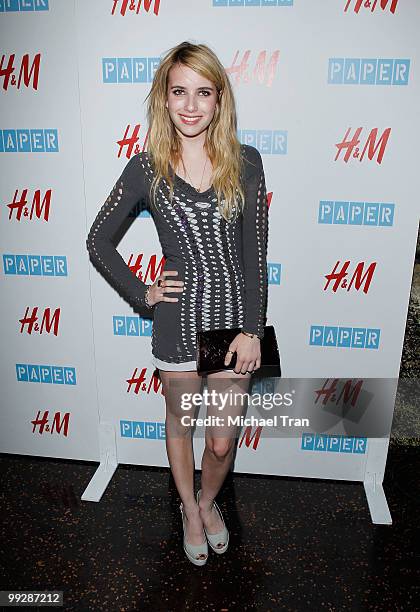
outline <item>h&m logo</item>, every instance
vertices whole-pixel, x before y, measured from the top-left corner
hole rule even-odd
[[[41,411],[38,410],[37,417],[33,420],[31,422],[33,426],[32,433],[38,432],[41,436],[44,433],[50,433],[51,435],[54,433],[62,434],[67,438],[70,414],[69,412],[62,414],[60,412],[56,412],[53,417],[51,423],[49,417],[49,410],[45,410],[41,417]]]
[[[376,8],[380,7],[384,12],[387,7],[390,3],[390,12],[394,15],[397,7],[398,0],[378,0],[359,0],[347,0],[344,8],[344,12],[347,12],[350,6],[353,5],[353,9],[355,13],[359,13],[361,7],[370,10],[370,12],[374,12]]]
[[[18,194],[20,190],[16,189],[12,201],[6,205],[9,210],[8,220],[10,221],[14,217],[19,222],[24,219],[28,220],[37,219],[41,219],[47,222],[49,221],[52,189],[48,189],[43,196],[40,188],[34,191],[32,198],[28,198],[28,189],[26,188],[22,190],[20,198]]]
[[[362,162],[367,152],[368,161],[372,161],[378,151],[376,160],[378,164],[382,163],[383,158],[391,132],[391,127],[385,128],[378,138],[378,128],[372,128],[366,138],[362,151],[360,152],[359,144],[361,143],[360,137],[363,127],[358,127],[355,131],[353,136],[349,137],[352,128],[348,128],[341,142],[335,144],[337,151],[334,161],[337,161],[343,150],[345,153],[342,161],[347,163],[350,158],[358,159],[359,162]]]
[[[38,87],[41,57],[41,53],[37,53],[34,57],[30,66],[30,58],[29,53],[24,54],[20,61],[20,65],[15,66],[15,55],[13,52],[9,57],[7,65],[3,65],[6,59],[6,55],[4,53],[1,57],[0,64],[0,77],[3,77],[2,89],[7,92],[8,86],[15,87],[20,91],[22,83],[27,88],[31,87],[37,91]],[[16,69],[18,70],[18,75],[14,74]],[[18,77],[16,81],[16,76]]]
[[[112,0],[112,6],[111,15],[116,15],[116,9],[119,8],[120,15],[125,16],[127,12],[127,10],[136,14],[139,14],[140,10],[143,9],[142,13],[143,11],[149,13],[153,3],[153,12],[155,15],[159,15],[160,4],[160,0],[137,0],[137,4],[135,0]]]

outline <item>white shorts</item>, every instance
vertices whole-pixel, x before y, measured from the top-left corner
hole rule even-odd
[[[189,361],[188,362],[174,363],[164,361],[152,355],[151,362],[152,360],[153,365],[159,369],[166,371],[197,371],[197,364],[195,360]],[[228,370],[222,370],[225,371],[234,372],[233,368]]]

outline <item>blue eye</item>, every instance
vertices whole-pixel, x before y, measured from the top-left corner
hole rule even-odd
[[[206,97],[210,95],[212,93],[206,90],[203,90],[199,92],[202,93],[206,94]],[[176,95],[178,95],[178,92],[181,92],[185,91],[181,89],[176,89],[172,92]]]

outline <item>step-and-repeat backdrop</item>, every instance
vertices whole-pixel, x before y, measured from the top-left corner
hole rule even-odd
[[[419,3],[396,0],[160,0],[94,0],[89,1],[1,0],[1,212],[1,374],[0,451],[87,460],[99,460],[99,426],[105,422],[115,427],[118,462],[168,467],[165,445],[165,401],[161,382],[151,362],[152,320],[141,318],[107,283],[90,262],[85,242],[90,225],[131,156],[147,148],[146,98],[162,54],[182,40],[206,43],[215,51],[229,73],[237,101],[239,140],[257,147],[262,155],[267,182],[269,214],[268,279],[268,324],[275,325],[286,387],[306,390],[307,414],[327,415],[322,433],[301,426],[292,436],[264,436],[264,426],[243,426],[234,471],[363,479],[371,438],[340,422],[339,413],[347,401],[354,411],[378,410],[385,432],[370,430],[372,436],[388,440],[407,315],[417,233],[419,181],[417,150],[419,139]],[[165,263],[150,212],[143,209],[117,247],[132,271],[144,282],[153,283]],[[279,381],[253,379],[250,394],[272,393]],[[203,438],[195,435],[195,450],[202,448]],[[372,380],[386,381],[372,392]]]

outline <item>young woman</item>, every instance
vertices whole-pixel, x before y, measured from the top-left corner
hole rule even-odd
[[[224,423],[206,428],[200,489],[194,497],[194,464],[191,429],[182,419],[187,413],[181,406],[181,394],[200,393],[203,379],[196,371],[196,331],[240,327],[226,354],[225,365],[229,365],[234,352],[237,358],[235,368],[207,374],[207,392],[226,393],[228,397],[247,393],[252,372],[261,366],[260,341],[264,332],[267,292],[266,258],[268,227],[265,179],[261,156],[255,147],[239,144],[236,133],[236,113],[233,93],[225,68],[207,45],[183,42],[170,50],[162,60],[154,76],[147,110],[149,126],[148,151],[132,156],[91,227],[87,240],[87,247],[93,262],[127,301],[147,316],[153,316],[152,359],[162,380],[166,405],[166,445],[169,463],[182,502],[180,506],[184,535],[183,546],[188,559],[196,565],[205,565],[208,555],[208,544],[218,555],[228,548],[229,534],[215,499],[232,464],[237,427],[227,425],[227,416],[243,414],[243,403],[228,402],[221,413],[220,406],[208,406],[207,416],[224,416]],[[164,269],[153,285],[147,285],[134,276],[111,241],[138,202],[146,203],[154,219],[165,260]]]

